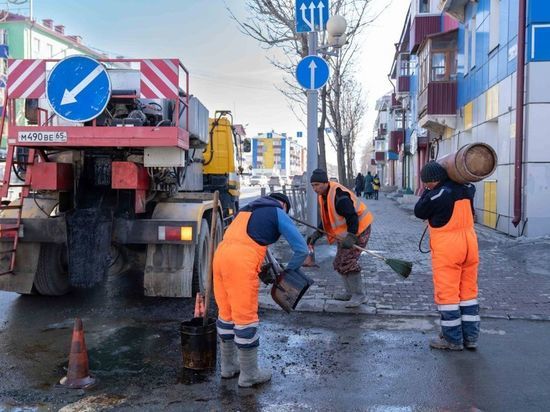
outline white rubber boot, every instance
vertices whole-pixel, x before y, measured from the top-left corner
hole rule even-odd
[[[363,287],[361,272],[357,272],[355,273],[351,273],[347,275],[348,279],[347,278],[348,282],[352,296],[349,302],[344,306],[347,308],[354,308],[360,306],[368,300],[365,293]]]
[[[345,288],[345,292],[344,293],[340,293],[334,294],[334,300],[343,301],[348,301],[351,299],[352,295],[347,277],[348,276],[342,275],[340,275]]]
[[[269,381],[272,375],[271,371],[260,369],[258,366],[258,347],[253,347],[255,348],[238,349],[239,353],[240,373],[238,383],[238,387],[250,387]]]
[[[240,371],[237,354],[237,349],[233,340],[226,340],[220,339],[221,366],[221,377],[227,379],[235,377]]]

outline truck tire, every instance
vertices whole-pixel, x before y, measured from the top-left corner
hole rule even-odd
[[[60,296],[66,294],[70,289],[70,284],[67,263],[67,254],[65,244],[56,244],[42,243],[40,249],[40,255],[34,281],[34,288],[39,294],[47,296]]]
[[[205,291],[208,266],[208,253],[210,237],[210,231],[208,223],[206,219],[202,219],[200,232],[199,233],[195,247],[195,251],[193,269],[193,297],[196,293]]]

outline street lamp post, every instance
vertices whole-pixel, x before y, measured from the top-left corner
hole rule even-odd
[[[316,225],[318,217],[318,207],[316,195],[309,182],[312,173],[318,166],[318,91],[315,87],[306,91],[307,97],[307,172],[308,180],[306,196],[307,213],[306,215],[308,222]],[[316,30],[308,33],[308,47],[310,56],[316,56],[320,50],[324,55],[337,55],[339,50],[346,42],[346,36],[347,22],[342,16],[334,15],[327,21],[326,28],[328,33],[327,40],[327,44],[318,46],[318,39]],[[335,51],[328,51],[329,47],[335,49]]]

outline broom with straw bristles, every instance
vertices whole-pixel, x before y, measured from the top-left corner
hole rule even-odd
[[[387,258],[377,253],[361,247],[357,245],[353,245],[354,248],[366,253],[378,259],[382,260],[389,266],[397,273],[404,278],[408,277],[412,271],[413,263],[408,261],[392,258]],[[307,223],[293,217],[290,218],[298,223],[327,235],[328,236],[334,238],[338,241],[342,241],[342,239],[336,236],[330,234],[325,231]]]

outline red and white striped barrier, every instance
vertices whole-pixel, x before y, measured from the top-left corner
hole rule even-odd
[[[178,95],[178,59],[145,59],[141,61],[140,70],[141,74],[140,95],[141,98],[157,99],[177,99]]]
[[[26,59],[8,59],[8,96],[11,98],[44,98],[46,82],[46,65],[44,60]]]

